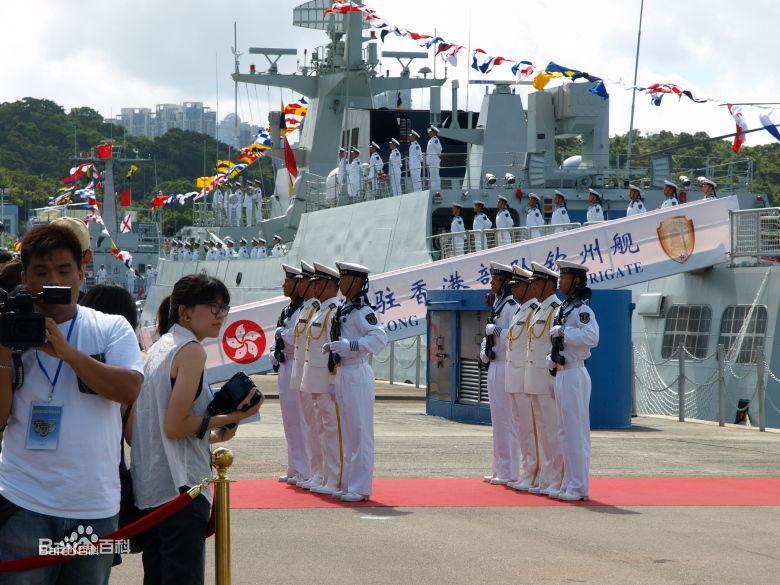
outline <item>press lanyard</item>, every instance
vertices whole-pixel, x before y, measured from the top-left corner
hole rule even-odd
[[[52,379],[43,365],[40,359],[37,348],[35,352],[38,365],[44,375],[51,385],[51,390],[48,398],[48,402],[51,402],[56,384],[60,375],[64,360],[60,359],[55,372],[54,378]],[[66,341],[69,343],[78,315],[78,309],[72,320],[67,333]]]

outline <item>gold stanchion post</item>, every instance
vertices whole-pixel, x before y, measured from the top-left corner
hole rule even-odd
[[[220,446],[212,452],[212,463],[217,472],[217,476],[213,481],[215,488],[216,523],[215,532],[215,547],[216,585],[231,585],[230,538],[230,521],[229,480],[227,476],[228,468],[233,464],[233,454],[231,450]]]

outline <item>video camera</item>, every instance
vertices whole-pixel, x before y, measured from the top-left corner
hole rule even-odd
[[[45,315],[35,311],[35,303],[54,304],[71,304],[71,287],[52,286],[44,287],[41,293],[36,294],[27,290],[20,285],[9,293],[0,288],[0,345],[19,351],[41,346],[46,343]]]

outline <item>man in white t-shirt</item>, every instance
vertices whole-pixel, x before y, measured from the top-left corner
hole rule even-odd
[[[22,253],[22,284],[33,293],[40,293],[44,286],[70,287],[70,304],[37,304],[38,310],[45,316],[46,344],[25,350],[21,357],[25,381],[12,391],[13,366],[10,348],[0,346],[0,428],[5,427],[0,463],[0,509],[4,511],[0,534],[0,559],[7,561],[34,556],[49,542],[55,546],[76,533],[79,547],[90,546],[96,536],[107,535],[116,529],[120,502],[119,466],[121,433],[120,405],[135,402],[143,380],[141,355],[135,333],[124,317],[105,314],[76,304],[84,275],[80,243],[71,230],[60,225],[48,224],[26,232]],[[108,583],[114,554],[89,554],[67,563],[20,573],[4,574],[4,583],[80,583],[91,585]]]

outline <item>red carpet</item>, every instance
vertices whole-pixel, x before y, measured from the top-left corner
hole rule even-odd
[[[590,499],[586,502],[567,503],[540,496],[520,492],[501,486],[490,485],[476,478],[438,478],[378,479],[374,481],[374,493],[369,501],[352,504],[343,503],[328,496],[322,496],[269,479],[237,481],[231,485],[231,507],[235,509],[281,509],[359,507],[527,507],[577,505],[602,506],[780,506],[780,477],[632,477],[628,478],[592,478]]]

